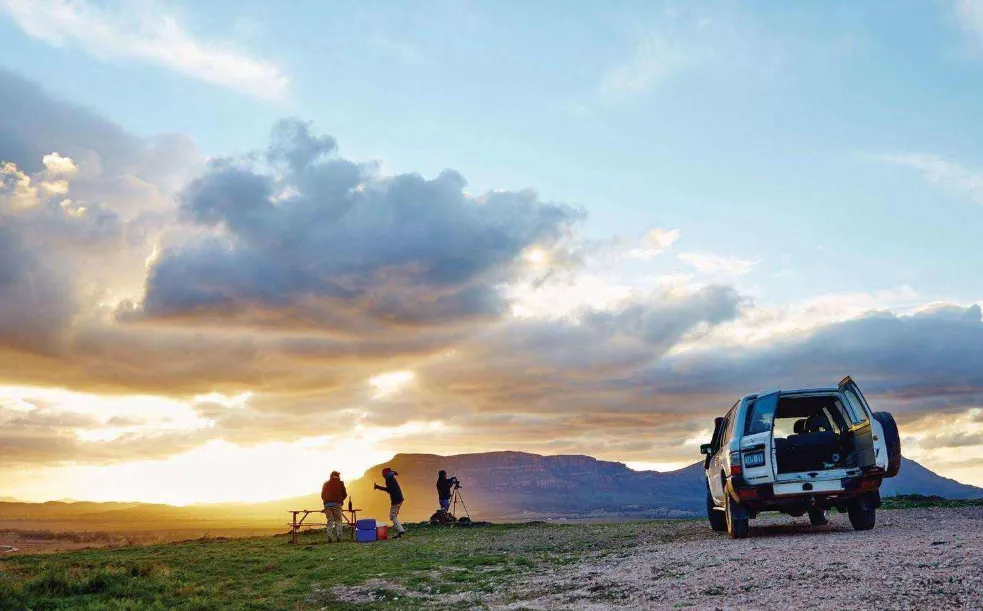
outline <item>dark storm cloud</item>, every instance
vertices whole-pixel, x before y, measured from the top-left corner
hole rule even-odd
[[[612,410],[650,407],[650,401],[624,403],[624,394],[629,380],[657,362],[687,334],[736,318],[741,302],[740,296],[730,287],[712,286],[683,297],[653,297],[627,304],[617,311],[585,311],[580,320],[514,320],[481,333],[456,348],[455,358],[436,362],[421,373],[435,387],[446,388],[448,392],[469,396],[493,409],[504,409],[517,405],[555,411],[576,408],[590,409],[600,401]]]
[[[476,200],[464,192],[465,180],[451,169],[430,180],[414,174],[381,177],[374,168],[334,157],[334,139],[312,136],[306,123],[285,120],[276,126],[267,159],[284,162],[283,173],[270,173],[243,163],[223,160],[181,192],[181,211],[196,225],[211,230],[165,252],[149,274],[143,310],[151,318],[239,315],[253,323],[270,324],[278,312],[306,311],[309,315],[292,321],[328,328],[349,328],[364,318],[376,325],[449,325],[460,321],[500,317],[506,305],[496,286],[514,277],[522,251],[535,244],[550,246],[558,243],[583,216],[580,211],[565,205],[540,202],[532,192],[498,192]]]
[[[746,350],[720,350],[667,360],[646,373],[639,381],[657,392],[685,395],[701,389],[738,395],[776,387],[788,388],[835,385],[842,376],[849,374],[859,381],[866,392],[895,402],[907,410],[919,411],[919,401],[928,400],[923,409],[950,400],[962,405],[962,399],[983,392],[983,323],[980,306],[974,305],[968,308],[945,307],[905,316],[882,312],[823,327],[800,339]]]
[[[91,305],[108,284],[143,272],[143,262],[168,216],[168,200],[160,184],[178,180],[195,155],[186,138],[169,136],[146,140],[135,138],[117,126],[88,111],[51,97],[40,86],[0,69],[0,270],[0,364],[5,377],[19,382],[19,370],[42,362],[36,354],[70,357],[75,320],[92,316]],[[68,170],[45,166],[44,156],[57,152]]]
[[[60,275],[58,270],[47,267],[38,253],[31,252],[24,244],[20,224],[0,215],[0,344],[20,350],[45,353],[57,350],[64,332],[76,311],[75,297],[67,278]]]
[[[30,174],[43,170],[42,157],[54,151],[76,158],[84,157],[89,151],[98,150],[101,157],[113,162],[125,159],[139,145],[138,140],[114,124],[86,110],[53,98],[41,86],[0,68],[0,132],[0,160],[13,162]]]
[[[918,440],[918,445],[923,449],[935,449],[958,448],[983,445],[983,433],[976,432],[974,433],[962,431],[956,432],[940,433],[924,437]]]

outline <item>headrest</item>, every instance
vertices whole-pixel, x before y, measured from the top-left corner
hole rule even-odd
[[[794,434],[805,434],[806,419],[802,419],[796,421],[793,426]]]
[[[808,418],[808,428],[815,431],[825,431],[829,428],[827,419],[822,412],[816,412]]]

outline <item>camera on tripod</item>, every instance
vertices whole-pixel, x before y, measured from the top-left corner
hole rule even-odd
[[[457,490],[462,488],[458,478],[455,476],[451,476],[449,479],[452,485],[453,490]]]

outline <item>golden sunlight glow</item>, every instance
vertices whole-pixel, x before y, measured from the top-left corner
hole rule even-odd
[[[677,470],[685,467],[689,464],[685,462],[627,462],[626,465],[631,469],[637,471],[653,471],[664,472]]]
[[[374,398],[379,399],[391,396],[404,388],[415,379],[416,375],[413,371],[404,370],[380,374],[369,379],[369,384],[376,389]]]
[[[247,402],[252,398],[253,394],[250,390],[234,395],[226,395],[216,392],[200,395],[196,395],[193,399],[194,403],[198,404],[203,403],[214,403],[227,408],[239,408],[244,407]]]
[[[537,267],[545,266],[549,261],[549,255],[547,251],[541,247],[536,246],[526,249],[523,253],[524,259],[531,265]]]
[[[107,396],[50,388],[10,386],[0,386],[0,400],[5,405],[17,405],[21,410],[34,409],[39,405],[52,414],[72,414],[90,417],[92,424],[75,429],[75,437],[82,442],[103,442],[115,439],[124,434],[154,434],[165,431],[195,430],[211,426],[211,421],[204,419],[187,403],[166,397],[143,395],[121,396]]]
[[[360,478],[368,467],[381,463],[394,454],[387,446],[394,440],[444,431],[449,428],[441,422],[411,422],[397,427],[362,427],[343,436],[325,436],[302,439],[291,443],[273,442],[244,447],[218,440],[211,441],[191,451],[161,460],[146,460],[99,466],[77,466],[45,467],[27,472],[4,484],[4,493],[28,500],[43,500],[60,497],[99,501],[132,500],[182,505],[196,503],[231,502],[258,502],[316,493],[331,471],[338,470],[346,480]]]

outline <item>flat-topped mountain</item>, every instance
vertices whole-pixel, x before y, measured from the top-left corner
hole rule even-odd
[[[382,483],[381,470],[387,466],[396,470],[406,499],[401,516],[406,521],[423,520],[437,509],[435,482],[439,469],[460,477],[464,501],[475,519],[506,521],[552,518],[595,519],[698,517],[705,512],[705,486],[701,462],[670,472],[635,471],[623,464],[581,455],[545,456],[509,451],[443,456],[428,454],[398,454],[389,461],[372,467],[359,477],[343,474],[352,502],[368,516],[384,519],[388,514],[388,495],[373,489],[373,482]],[[321,505],[319,494],[322,481],[312,481],[310,495],[254,504],[231,503],[178,507],[157,504],[72,502],[22,503],[0,502],[0,520],[66,520],[126,525],[144,522],[171,523],[185,526],[208,521],[228,521],[276,526],[286,522],[287,509],[318,509]],[[937,495],[952,499],[983,498],[983,489],[945,478],[906,458],[898,477],[884,481],[883,495],[910,494]],[[458,506],[457,515],[463,515],[463,508]]]

